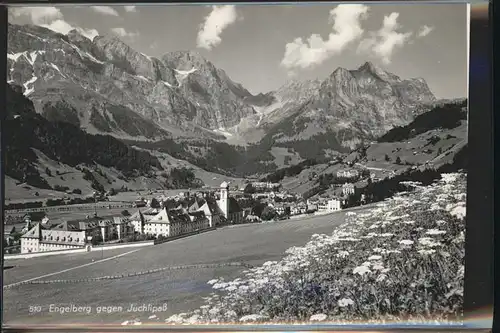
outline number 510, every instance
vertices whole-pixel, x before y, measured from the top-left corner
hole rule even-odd
[[[42,307],[39,305],[35,305],[37,306],[29,306],[29,312],[32,313],[38,313],[42,311]]]

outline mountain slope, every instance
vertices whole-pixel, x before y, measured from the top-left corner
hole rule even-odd
[[[52,176],[50,169],[66,168],[73,171],[80,170],[91,184],[98,182],[90,170],[105,169],[114,170],[116,177],[121,179],[154,178],[163,168],[159,160],[148,153],[131,148],[122,142],[110,136],[94,135],[87,134],[74,125],[64,122],[50,122],[35,112],[32,102],[22,95],[21,87],[7,85],[6,117],[4,121],[4,134],[7,139],[5,147],[5,175],[26,184],[40,188],[48,189],[52,187],[46,179]]]
[[[45,108],[49,109],[48,119],[69,120],[74,124],[79,123],[87,132],[111,134],[118,137],[140,139],[162,139],[173,135],[196,136],[219,138],[219,134],[212,132],[237,124],[241,118],[255,113],[252,107],[242,100],[254,97],[240,85],[232,81],[226,74],[198,55],[188,52],[175,52],[164,55],[161,60],[137,52],[116,37],[98,36],[91,41],[75,31],[62,35],[41,27],[29,25],[21,26],[9,24],[8,43],[8,82],[24,86],[24,94],[34,101],[37,112],[45,115]],[[51,105],[66,105],[61,115],[56,115]]]
[[[329,163],[319,163],[300,169],[297,165],[287,168],[297,170],[298,174],[291,177],[283,177],[286,173],[279,170],[269,175],[267,179],[277,180],[281,179],[285,188],[301,194],[310,193],[339,194],[340,187],[328,187],[337,171],[353,168],[365,169],[376,178],[382,179],[406,172],[430,169],[439,170],[443,172],[455,172],[459,169],[467,169],[467,100],[451,101],[444,105],[437,105],[430,111],[417,117],[411,123],[404,127],[390,131],[377,142],[366,144],[351,152],[337,158]],[[355,183],[357,188],[367,186],[367,179]]]

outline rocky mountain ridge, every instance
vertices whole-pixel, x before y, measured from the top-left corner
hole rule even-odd
[[[353,71],[338,67],[325,80],[289,81],[275,91],[263,94],[253,95],[241,85],[231,80],[227,74],[197,53],[189,51],[170,52],[158,58],[151,57],[136,51],[115,36],[96,36],[92,41],[74,30],[65,35],[37,26],[28,25],[22,26],[9,24],[8,43],[8,82],[24,86],[24,94],[32,100],[37,111],[48,119],[72,123],[91,133],[109,134],[122,139],[154,141],[175,137],[183,137],[224,141],[233,144],[279,144],[293,147],[296,142],[327,140],[332,150],[351,149],[363,141],[372,140],[394,127],[407,125],[416,116],[430,109],[436,99],[423,79],[403,79],[368,62]]]
[[[322,81],[315,80],[289,84],[275,93],[277,101],[288,101],[282,104],[274,103],[277,107],[268,112],[259,125],[265,129],[266,134],[264,138],[284,142],[311,139],[318,135],[332,134],[343,147],[352,148],[364,140],[372,140],[394,127],[407,124],[420,114],[429,110],[436,99],[425,82],[422,78],[404,80],[393,74],[385,71],[371,63],[367,62],[357,69],[353,70],[338,68]],[[295,93],[298,99],[288,98],[300,89],[301,94]]]
[[[232,82],[226,74],[198,55],[191,52],[174,52],[165,54],[161,59],[150,57],[134,50],[118,38],[111,36],[98,36],[91,41],[74,30],[65,36],[38,26],[21,26],[9,24],[8,45],[8,82],[24,86],[24,94],[34,101],[37,111],[43,115],[46,105],[57,105],[68,104],[68,108],[61,110],[62,115],[71,113],[73,122],[77,119],[81,126],[90,132],[112,134],[116,136],[143,137],[149,139],[160,139],[174,134],[205,133],[216,139],[216,134],[209,131],[223,129],[237,124],[241,118],[253,114],[255,110],[242,99],[253,96],[239,84]],[[135,128],[128,128],[125,123],[135,123]]]

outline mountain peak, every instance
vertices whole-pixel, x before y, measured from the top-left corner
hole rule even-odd
[[[82,34],[76,29],[71,29],[67,34],[68,38],[72,41],[78,41],[76,42],[87,41],[91,41],[90,39]]]
[[[376,65],[369,61],[368,61],[363,64],[363,65],[359,67],[357,71],[360,72],[370,73],[370,74],[375,76],[384,81],[389,82],[397,82],[401,80],[398,76],[388,72]]]
[[[363,65],[358,68],[360,70],[367,70],[375,72],[376,71],[381,69],[379,68],[372,63],[373,62],[368,61],[363,64]]]

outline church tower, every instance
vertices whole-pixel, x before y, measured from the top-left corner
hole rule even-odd
[[[219,206],[223,213],[226,219],[227,218],[228,218],[229,209],[229,205],[228,190],[229,186],[227,182],[224,181],[220,186],[220,195]]]

